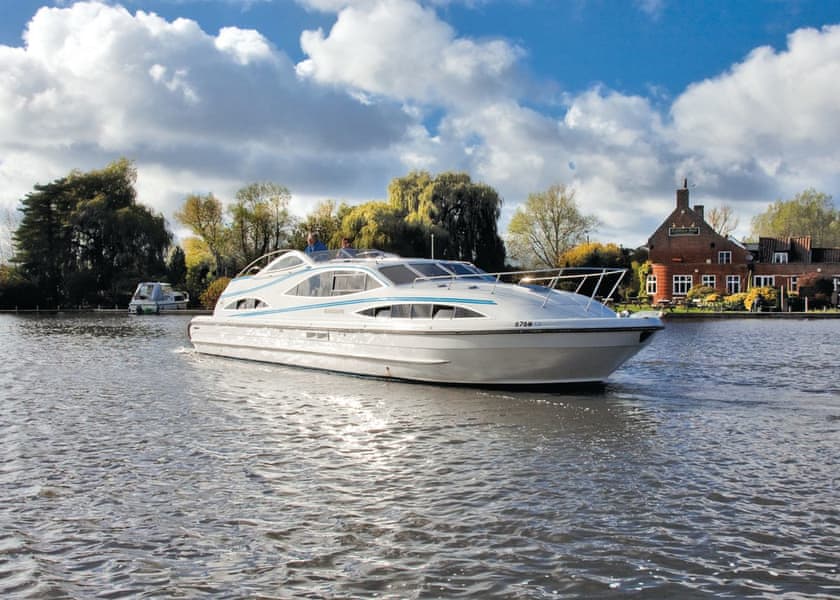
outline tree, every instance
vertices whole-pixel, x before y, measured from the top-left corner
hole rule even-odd
[[[768,206],[768,210],[752,218],[752,232],[754,237],[766,237],[781,238],[811,236],[813,247],[831,247],[840,246],[840,213],[834,208],[830,196],[810,188],[796,195],[793,199],[786,201],[779,200]]]
[[[291,195],[287,188],[279,184],[268,182],[251,183],[237,191],[235,203],[229,209],[232,217],[231,234],[240,267],[271,251],[282,248],[286,245],[286,241],[291,222],[288,207]]]
[[[341,229],[342,218],[351,210],[347,204],[343,203],[336,208],[336,203],[332,200],[321,201],[305,219],[297,224],[291,237],[291,247],[302,249],[306,246],[306,240],[309,232],[316,232],[321,240],[329,247],[336,248],[340,247],[341,236],[353,237],[348,233],[342,234]]]
[[[73,171],[67,176],[45,185],[36,185],[35,190],[24,198],[21,209],[22,219],[14,237],[18,249],[14,259],[19,265],[24,277],[35,284],[47,305],[65,302],[113,302],[133,289],[137,279],[164,273],[164,255],[171,242],[171,234],[167,231],[163,217],[136,203],[135,181],[137,171],[128,159],[119,159],[101,170],[84,173]]]
[[[432,202],[431,196],[427,191],[433,183],[433,177],[426,171],[413,171],[407,176],[393,179],[388,185],[388,199],[390,205],[400,213],[406,215],[406,221],[428,227],[433,226],[436,208]]]
[[[175,212],[175,217],[178,222],[190,228],[193,233],[201,239],[212,257],[216,271],[223,271],[224,259],[229,236],[229,231],[224,222],[224,212],[222,203],[210,192],[207,196],[197,195],[191,195],[187,197],[181,210]]]
[[[550,268],[563,266],[562,254],[576,245],[586,240],[587,236],[599,223],[596,217],[583,215],[579,210],[575,201],[575,191],[561,184],[555,184],[544,192],[530,194],[524,205],[516,209],[508,228],[508,246],[511,256],[517,260],[526,268],[548,267]]]
[[[431,235],[435,235],[435,257],[470,261],[487,270],[496,271],[503,268],[505,256],[504,244],[497,233],[497,222],[500,215],[502,200],[494,189],[484,184],[474,183],[467,173],[446,172],[433,177],[426,172],[420,171],[392,180],[389,186],[389,204],[396,213],[402,216],[408,231],[426,241],[424,254],[431,253]]]
[[[268,252],[288,246],[294,223],[288,209],[291,194],[286,187],[272,182],[251,183],[237,191],[235,202],[227,208],[232,220],[228,224],[225,220],[225,209],[221,202],[211,193],[205,195],[191,195],[186,198],[183,207],[174,214],[179,222],[189,227],[194,234],[203,241],[213,258],[215,275],[220,275],[235,272],[246,264]],[[186,261],[189,267],[189,255]]]
[[[626,262],[624,254],[621,248],[617,245],[612,243],[606,244],[598,242],[585,242],[572,248],[561,254],[559,262],[564,266],[577,267],[624,267]]]
[[[173,286],[180,287],[185,286],[187,270],[186,261],[186,256],[184,251],[180,246],[176,246],[170,254],[167,264],[167,279]]]
[[[375,248],[403,255],[412,256],[418,255],[418,249],[423,247],[422,229],[417,226],[408,224],[402,212],[386,202],[378,201],[373,201],[356,206],[349,210],[342,220],[340,229],[346,237],[352,238],[356,248]]]
[[[722,205],[719,207],[712,207],[706,214],[706,221],[718,234],[724,237],[728,237],[738,226],[740,220],[734,214],[733,208],[728,205]]]

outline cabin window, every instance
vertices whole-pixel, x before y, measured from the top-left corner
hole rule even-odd
[[[392,282],[396,285],[413,283],[413,282],[418,276],[416,273],[404,265],[397,264],[395,265],[380,266],[379,271]]]
[[[228,310],[243,310],[259,308],[264,308],[268,306],[264,301],[256,298],[241,298],[230,303],[224,308]]]
[[[788,264],[788,252],[774,252],[772,260],[772,263],[779,264]]]
[[[353,272],[349,273],[343,272],[336,272],[333,278],[332,291],[332,295],[340,295],[360,292],[381,287],[381,284],[368,274],[360,272]]]
[[[381,287],[381,283],[367,273],[355,271],[323,271],[309,277],[288,291],[287,295],[319,297],[324,297],[356,293]]]
[[[358,312],[359,315],[376,318],[411,319],[442,319],[481,318],[485,316],[467,307],[420,303],[414,304],[399,304],[369,308]]]
[[[732,260],[732,255],[731,251],[719,251],[718,254],[718,264],[731,264]]]
[[[646,291],[648,295],[655,295],[657,292],[657,279],[656,275],[648,275],[646,279]]]
[[[727,275],[726,284],[726,288],[728,296],[729,295],[740,293],[741,289],[741,279],[739,275]]]
[[[717,287],[716,286],[716,276],[712,274],[705,274],[701,276],[701,285],[713,288]]]
[[[688,291],[692,286],[693,275],[673,275],[673,295],[686,295]]]

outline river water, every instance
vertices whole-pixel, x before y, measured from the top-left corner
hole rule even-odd
[[[196,355],[186,337],[187,316],[88,315],[0,317],[0,598],[570,598],[840,597],[840,320],[674,322],[601,389],[516,392],[397,383]]]

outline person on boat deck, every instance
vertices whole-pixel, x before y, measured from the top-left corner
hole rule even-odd
[[[307,245],[304,251],[308,254],[311,254],[315,252],[326,251],[327,249],[326,245],[320,240],[317,232],[309,232],[307,239]]]
[[[355,254],[355,250],[347,237],[343,237],[341,242],[341,246],[336,256],[340,258],[341,257],[353,257]]]

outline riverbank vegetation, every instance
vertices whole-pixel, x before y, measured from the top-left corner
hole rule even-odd
[[[650,271],[646,248],[630,249],[589,239],[600,222],[578,209],[574,189],[558,184],[532,194],[514,211],[504,243],[497,229],[503,200],[491,186],[473,181],[466,173],[416,171],[390,181],[385,200],[373,200],[353,206],[326,199],[301,219],[290,212],[291,191],[274,182],[255,182],[241,188],[227,205],[212,193],[188,195],[173,216],[191,234],[176,244],[164,218],[139,202],[135,188],[137,173],[132,162],[122,158],[101,169],[85,173],[75,171],[50,183],[37,186],[21,200],[19,219],[7,214],[1,221],[10,234],[0,239],[0,308],[126,306],[138,281],[160,279],[188,292],[193,301],[210,308],[227,280],[263,253],[280,248],[304,248],[307,232],[317,232],[329,247],[337,248],[345,237],[357,248],[377,248],[402,255],[426,256],[469,261],[488,271],[575,267],[617,267],[629,270],[615,297],[631,310],[650,306],[642,283]],[[814,235],[824,244],[840,245],[840,216],[826,195],[809,189],[787,202],[778,201],[752,221],[755,235],[788,235],[793,222],[799,235]],[[664,308],[702,310],[790,310],[819,309],[832,303],[831,280],[802,277],[799,293],[779,298],[776,290],[759,288],[724,298],[713,289],[692,289],[682,304]],[[728,231],[738,222],[729,206],[708,211],[717,228]]]

